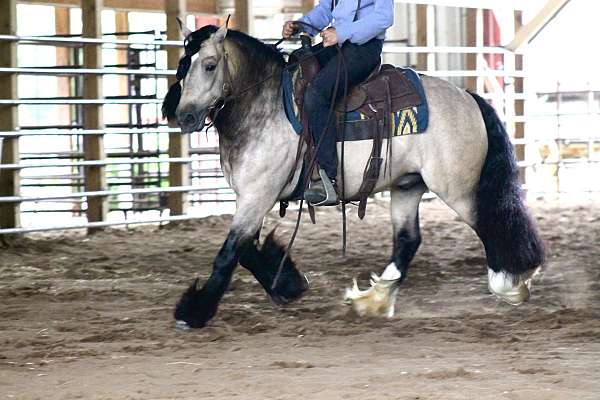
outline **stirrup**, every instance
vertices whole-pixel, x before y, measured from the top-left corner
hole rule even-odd
[[[321,201],[313,203],[307,199],[312,206],[330,206],[339,204],[339,197],[333,184],[323,169],[319,169],[319,175],[321,179],[322,184],[325,191],[325,199]]]

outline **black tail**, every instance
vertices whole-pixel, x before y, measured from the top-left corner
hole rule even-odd
[[[482,169],[476,196],[477,218],[477,232],[485,247],[489,267],[496,272],[504,271],[517,275],[535,268],[544,262],[544,245],[536,227],[523,202],[522,193],[518,178],[518,170],[513,148],[505,129],[494,108],[478,95],[469,92],[480,108],[486,127],[488,138],[488,149],[484,165]]]

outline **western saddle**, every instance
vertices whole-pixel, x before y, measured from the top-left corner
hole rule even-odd
[[[420,105],[421,99],[413,85],[400,69],[388,64],[380,63],[363,82],[350,88],[346,97],[338,100],[334,107],[337,116],[338,132],[344,129],[345,117],[346,112],[357,111],[368,118],[377,122],[377,129],[372,129],[373,145],[371,155],[363,174],[363,181],[359,190],[358,198],[345,199],[341,201],[359,200],[358,214],[361,219],[365,216],[367,198],[373,191],[378,180],[383,159],[381,155],[382,145],[385,136],[388,140],[388,161],[391,154],[390,140],[393,136],[391,122],[393,113],[408,108]],[[300,118],[303,128],[303,135],[308,144],[309,153],[314,146],[314,141],[308,129],[308,113],[303,109],[304,97],[307,88],[320,69],[319,63],[312,51],[311,39],[306,35],[301,35],[302,47],[290,54],[289,63],[296,63],[300,66],[294,85],[294,100],[300,112]]]

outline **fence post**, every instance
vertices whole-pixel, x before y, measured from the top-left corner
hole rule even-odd
[[[54,7],[55,23],[55,34],[60,35],[66,35],[70,34],[70,7]],[[73,49],[69,47],[55,47],[56,57],[56,65],[63,66],[69,66],[74,64],[72,54]],[[73,78],[69,76],[61,77],[60,76],[56,78],[57,82],[57,95],[61,97],[68,97],[72,95],[71,90],[71,85]],[[67,125],[71,123],[71,115],[72,107],[68,105],[57,107],[59,108],[59,117],[57,123]]]
[[[82,0],[82,33],[84,38],[102,38],[101,23],[101,13],[103,6],[103,0]],[[98,191],[107,190],[106,166],[85,166],[85,191]],[[84,154],[85,160],[105,160],[104,139],[103,135],[85,135],[83,140]],[[87,216],[88,222],[98,222],[106,220],[108,209],[107,197],[103,196],[87,197]],[[103,105],[88,104],[83,106],[84,129],[104,129]],[[84,82],[83,93],[85,99],[102,99],[102,75],[84,75],[83,82]],[[103,68],[102,57],[102,44],[84,44],[84,68]],[[90,229],[87,231],[91,233],[99,228]]]
[[[437,6],[428,3],[426,10],[427,16],[426,24],[427,34],[426,38],[428,47],[435,47],[438,41],[436,35],[436,31],[435,29],[437,17]],[[427,53],[427,71],[433,71],[437,69],[436,63],[437,61],[437,53]]]
[[[466,8],[466,46],[473,47],[478,44],[477,37],[477,9],[473,8]],[[478,53],[468,53],[466,56],[466,70],[471,71],[477,71],[477,63]],[[477,77],[474,76],[464,77],[464,87],[475,92],[477,89]]]
[[[126,11],[115,11],[115,31],[123,33],[129,31],[128,12]],[[118,95],[132,95],[129,91],[130,79],[133,77],[127,76],[118,76]],[[126,46],[117,50],[116,57],[116,64],[123,65],[130,65],[129,54],[129,47]],[[119,107],[119,111],[120,119],[126,121],[130,121],[130,108],[134,108],[135,106],[124,105],[124,106]],[[125,40],[129,39],[129,35],[120,35],[115,37],[118,39]]]
[[[16,15],[16,0],[2,0],[0,4],[0,34],[11,35],[16,35],[17,28]],[[20,196],[20,169],[0,170],[0,196]],[[0,228],[15,228],[20,226],[20,203],[2,203],[0,207]],[[6,164],[16,164],[20,162],[19,137],[7,137],[2,140],[0,162]],[[14,105],[0,105],[0,130],[13,131],[18,127],[18,107]],[[17,67],[17,43],[8,41],[0,41],[0,67]],[[17,88],[17,74],[0,74],[0,99],[18,99]]]
[[[428,24],[427,5],[416,4],[416,46],[427,46],[428,42],[427,33],[428,33],[427,28]],[[417,70],[422,71],[427,70],[427,65],[428,53],[417,53],[417,60],[416,64]]]
[[[514,114],[517,120],[515,123],[515,139],[519,140],[525,138],[525,121],[519,121],[519,118],[523,118],[525,114],[525,99],[521,97],[525,92],[524,81],[524,77],[515,77],[514,84],[514,92],[516,93],[516,97],[514,101]],[[514,54],[514,68],[516,72],[522,72],[524,69],[523,58],[523,54]],[[522,15],[522,11],[514,11],[514,27],[515,33],[519,31],[523,24]],[[518,161],[525,161],[525,148],[526,144],[515,144],[515,153]],[[519,169],[519,179],[521,184],[525,184],[527,167]]]
[[[180,18],[185,24],[186,8],[186,0],[166,0],[167,32],[167,40],[181,40],[181,34],[176,18]],[[174,158],[185,158],[189,157],[189,135],[181,133],[169,133],[169,157]],[[189,185],[189,167],[187,163],[175,163],[173,162],[169,164],[169,185],[173,187]],[[170,211],[170,215],[181,215],[186,213],[187,205],[187,192],[174,192],[169,194],[168,203]],[[179,47],[171,46],[167,48],[167,57],[168,69],[172,70],[176,70],[181,56],[181,50]],[[169,85],[175,83],[175,77],[169,77],[168,81]],[[178,126],[170,121],[169,127],[176,127]]]
[[[234,0],[234,8],[235,25],[237,29],[245,33],[252,34],[254,27],[253,7],[253,0]]]

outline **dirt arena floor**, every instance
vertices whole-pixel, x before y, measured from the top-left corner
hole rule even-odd
[[[225,237],[230,216],[213,217],[166,228],[114,229],[89,237],[74,233],[58,236],[35,236],[10,242],[10,247],[0,249],[0,399],[456,399],[600,399],[600,205],[532,203],[532,208],[550,250],[545,274],[535,283],[532,302],[516,308],[500,302],[488,293],[483,247],[472,232],[437,200],[421,204],[423,243],[397,299],[396,316],[391,320],[360,320],[352,315],[342,301],[344,288],[358,275],[364,288],[370,271],[381,271],[391,251],[391,232],[386,201],[371,202],[365,222],[357,220],[355,207],[349,209],[349,251],[345,259],[340,252],[340,214],[334,209],[317,211],[318,226],[303,225],[293,256],[312,283],[303,300],[281,309],[271,305],[251,275],[239,268],[217,316],[206,329],[183,332],[174,330],[172,306],[197,273],[204,280],[210,271],[212,259]],[[267,222],[267,228],[279,223],[278,236],[286,240],[292,230],[293,214],[280,221],[274,213]]]

